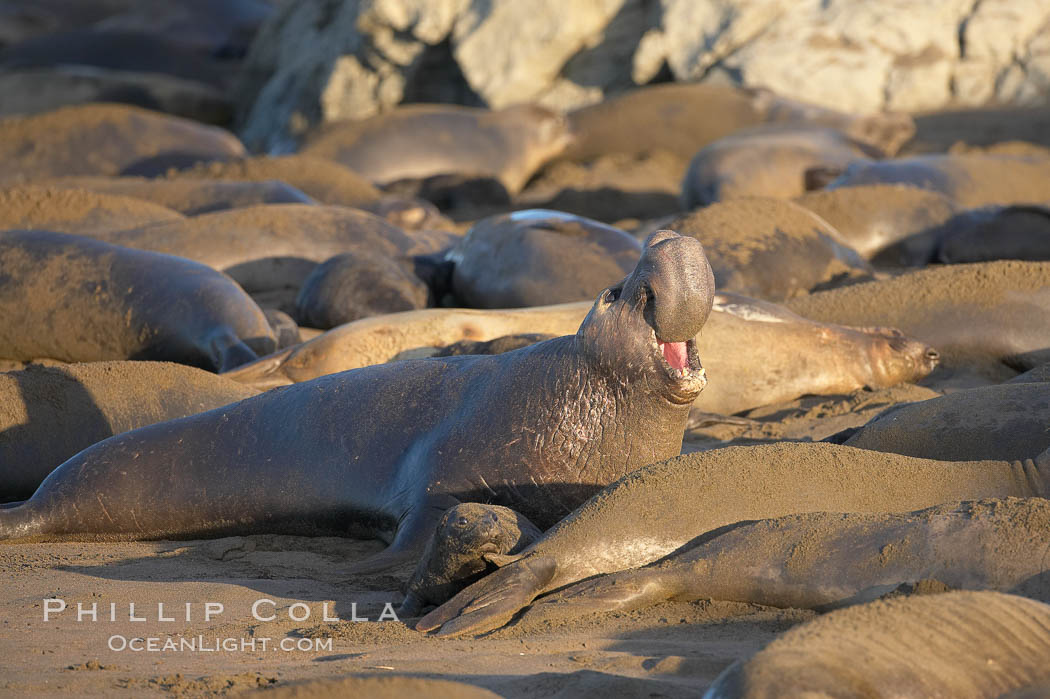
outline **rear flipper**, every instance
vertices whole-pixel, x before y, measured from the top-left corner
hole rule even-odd
[[[547,556],[529,555],[500,569],[467,588],[419,621],[414,628],[423,632],[438,629],[437,636],[453,636],[468,633],[482,633],[501,627],[512,619],[515,614],[542,593],[554,576],[557,566],[555,559]]]

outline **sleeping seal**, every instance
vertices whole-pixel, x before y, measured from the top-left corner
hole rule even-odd
[[[644,465],[679,453],[690,406],[707,381],[694,344],[712,306],[713,278],[699,242],[663,230],[652,235],[633,274],[602,292],[577,332],[506,354],[397,362],[334,375],[260,395],[225,408],[132,431],[96,444],[61,464],[26,503],[0,511],[0,537],[110,535],[132,538],[210,536],[233,532],[332,531],[384,538],[391,546],[356,570],[375,570],[417,558],[446,509],[459,502],[480,501],[513,507],[541,527],[549,526],[603,486]]]

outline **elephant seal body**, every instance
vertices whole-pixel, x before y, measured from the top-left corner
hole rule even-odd
[[[47,186],[65,189],[85,189],[102,194],[133,198],[153,203],[187,216],[192,216],[219,211],[265,204],[310,204],[315,202],[303,193],[291,186],[275,180],[262,181],[192,180],[179,180],[159,178],[82,176],[59,178],[43,181]],[[108,227],[113,230],[139,227],[148,221],[136,221]]]
[[[787,631],[751,657],[728,667],[704,694],[705,699],[771,699],[775,697],[856,696],[879,698],[900,697],[956,697],[960,699],[996,699],[1030,687],[1044,686],[1050,679],[1050,605],[1020,597],[993,592],[962,591],[878,601],[830,613]]]
[[[128,106],[105,104],[95,104],[63,108],[39,115],[0,119],[0,158],[6,165],[4,180],[19,177],[30,179],[76,175],[150,174],[155,170],[207,160],[218,160],[245,156],[244,146],[231,134],[219,128],[204,126],[192,121]],[[138,172],[144,168],[151,172]]]
[[[840,235],[841,239],[864,258],[878,263],[913,266],[922,266],[932,260],[937,248],[937,235],[929,235],[952,217],[958,209],[952,200],[940,193],[905,184],[875,184],[809,192],[793,200],[799,205],[813,212],[832,225]]]
[[[720,380],[707,386],[694,405],[696,411],[731,414],[760,406],[792,400],[804,394],[846,393],[865,387],[882,388],[922,378],[934,368],[939,358],[935,350],[890,328],[856,328],[807,320],[776,304],[727,293],[717,293],[705,332],[696,340],[707,370]],[[298,346],[227,372],[226,376],[261,389],[303,381],[327,374],[398,359],[496,352],[476,345],[511,335],[520,336],[529,333],[566,335],[581,322],[590,307],[586,302],[535,308],[485,311],[466,309],[428,309],[363,319],[331,330]],[[799,355],[810,359],[799,363]]]
[[[1050,159],[1017,157],[1001,155],[957,155],[935,154],[888,160],[853,163],[836,179],[828,185],[829,189],[879,183],[903,183],[939,192],[947,196],[963,207],[968,208],[1000,204],[1050,202]]]
[[[112,436],[144,426],[206,411],[256,395],[257,391],[209,372],[178,364],[142,361],[115,361],[72,364],[59,367],[28,366],[25,370],[0,373],[0,501],[27,499],[54,468],[83,449]]]
[[[106,234],[101,238],[116,244],[186,257],[227,273],[250,293],[285,288],[296,290],[317,265],[338,254],[358,249],[386,255],[423,254],[435,251],[434,244],[422,237],[418,239],[372,214],[344,207],[289,204],[258,206],[206,214],[171,223],[153,225]]]
[[[582,582],[539,600],[524,617],[527,621],[599,611],[628,611],[671,599],[682,601],[710,598],[781,607],[824,609],[872,601],[908,584],[933,579],[951,589],[991,590],[1035,594],[1050,602],[1050,583],[1029,591],[1032,581],[1050,580],[1050,501],[1040,498],[1009,498],[946,504],[906,514],[837,513],[819,512],[741,523],[646,568],[623,571]]]
[[[829,128],[769,126],[737,131],[702,148],[693,156],[681,185],[681,203],[688,210],[733,198],[755,196],[788,199],[799,196],[814,187],[807,187],[807,172],[815,168],[841,170],[855,160],[882,156],[882,152],[847,138],[842,132]]]
[[[92,236],[101,232],[118,230],[154,223],[180,221],[185,217],[163,206],[129,196],[102,194],[82,189],[67,189],[50,186],[24,185],[0,190],[0,230],[27,229],[45,230],[63,233]]]
[[[363,318],[383,314],[426,308],[431,295],[429,288],[415,272],[415,266],[411,258],[387,256],[362,250],[337,255],[317,266],[303,282],[296,298],[296,320],[305,326],[322,329],[328,329]]]
[[[1021,383],[996,385],[962,390],[928,400],[891,407],[870,421],[842,443],[860,448],[949,461],[979,459],[1019,459],[1032,452],[1050,448],[1050,383]]]
[[[0,328],[0,356],[17,360],[48,358],[69,362],[121,359],[149,359],[179,362],[217,371],[228,369],[274,350],[277,342],[263,313],[245,292],[227,277],[203,265],[178,257],[125,248],[84,237],[38,231],[10,231],[0,234],[0,316],[6,320]]]
[[[406,597],[398,612],[399,617],[415,616],[423,606],[442,603],[490,569],[490,557],[498,561],[505,556],[516,554],[541,536],[543,532],[516,511],[501,506],[464,503],[450,508],[445,514],[429,542],[406,588]]]
[[[890,279],[857,284],[790,299],[784,304],[798,314],[814,320],[858,326],[877,325],[898,328],[908,335],[936,347],[948,368],[973,367],[998,380],[1010,379],[1015,371],[1024,371],[1050,360],[1050,263],[1010,261],[1000,261],[922,269]]]
[[[422,360],[387,364],[335,375],[264,394],[232,406],[118,435],[83,451],[60,466],[22,506],[0,510],[0,539],[30,536],[111,535],[134,538],[209,535],[238,532],[334,530],[382,537],[392,544],[364,569],[384,568],[419,554],[445,509],[459,502],[477,500],[514,507],[541,526],[549,526],[600,487],[643,465],[679,452],[689,406],[706,382],[691,333],[699,332],[710,309],[713,284],[700,244],[666,231],[655,234],[632,275],[602,293],[577,333],[502,355]],[[677,294],[656,298],[648,290],[663,283],[677,285]],[[663,326],[666,311],[675,321]]]
[[[945,224],[939,243],[937,257],[940,262],[950,264],[977,262],[1004,259],[1041,261],[1050,259],[1050,205],[1014,205],[985,207],[960,213]],[[1046,200],[1050,202],[1050,192]]]
[[[300,152],[306,155],[324,157],[342,164],[376,183],[386,184],[405,179],[424,179],[436,175],[457,174],[498,179],[509,193],[516,194],[539,167],[562,152],[571,141],[564,117],[536,105],[519,105],[496,111],[449,105],[405,105],[366,120],[333,122],[322,127],[306,141]]]
[[[720,202],[683,216],[670,225],[673,229],[702,241],[714,270],[718,289],[772,301],[779,301],[849,278],[869,276],[870,268],[860,256],[842,242],[834,228],[811,212],[789,201],[767,198],[747,197]]]
[[[466,306],[478,308],[508,308],[536,306],[584,300],[592,297],[601,289],[630,272],[642,252],[639,242],[626,232],[591,219],[549,210],[532,209],[491,217],[476,223],[461,241],[446,254],[446,259],[453,263],[452,286],[456,297]]]
[[[520,558],[472,585],[420,621],[416,628],[426,631],[440,628],[441,635],[481,632],[501,626],[539,595],[596,574],[615,572],[653,563],[701,536],[737,522],[818,511],[861,512],[901,512],[974,498],[1045,497],[1050,493],[1050,452],[1023,462],[990,461],[946,462],[878,453],[824,443],[783,443],[695,452],[637,470],[590,499],[523,552]]]

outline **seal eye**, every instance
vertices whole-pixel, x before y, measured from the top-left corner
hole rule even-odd
[[[612,303],[619,299],[621,292],[621,288],[609,288],[605,293],[604,301],[607,303]]]
[[[466,517],[461,516],[457,520],[456,524],[459,526],[466,526],[468,523]]]

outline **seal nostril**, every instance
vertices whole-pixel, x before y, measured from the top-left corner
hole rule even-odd
[[[933,360],[938,360],[940,356],[938,351],[932,348],[928,348],[925,354],[926,358]]]

